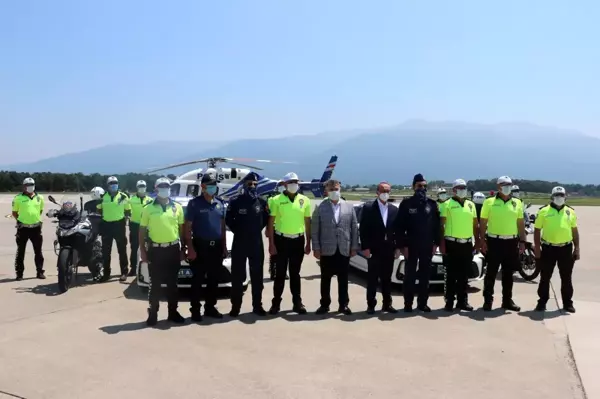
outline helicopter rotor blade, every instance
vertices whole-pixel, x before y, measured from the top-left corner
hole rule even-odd
[[[156,172],[174,168],[184,166],[200,163],[206,162],[206,160],[193,160],[195,161],[180,162],[182,163],[173,164],[158,168],[147,171],[146,173],[154,173]]]
[[[262,170],[264,169],[256,166],[253,166],[240,163],[228,161],[227,163],[234,165],[240,166],[252,169],[258,170]]]

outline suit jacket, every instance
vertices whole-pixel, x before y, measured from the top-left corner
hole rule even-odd
[[[342,200],[339,201],[340,209],[339,221],[336,223],[332,204],[330,200],[326,199],[319,204],[314,210],[311,222],[311,231],[312,247],[313,251],[320,251],[322,256],[331,256],[335,254],[338,248],[342,256],[349,256],[351,250],[359,251],[358,238],[358,221],[352,204]]]
[[[372,202],[365,203],[361,214],[360,227],[361,250],[369,249],[372,254],[384,253],[388,254],[393,252],[395,248],[395,223],[398,212],[398,208],[390,203],[386,204],[388,210],[387,223],[384,225],[380,209],[378,203],[379,199]]]

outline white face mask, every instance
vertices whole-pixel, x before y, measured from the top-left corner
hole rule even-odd
[[[465,189],[459,189],[461,190],[457,190],[456,193],[459,198],[463,199],[467,197],[467,190]]]
[[[137,190],[138,193],[142,194],[146,193],[146,187],[138,187]]]
[[[287,186],[287,191],[292,194],[295,194],[298,190],[298,184],[296,183],[289,183]]]
[[[35,186],[26,186],[26,191],[29,193],[33,193],[35,190]]]
[[[502,194],[506,195],[507,196],[511,194],[511,187],[509,186],[502,186],[501,189]]]
[[[158,192],[157,193],[158,197],[163,198],[163,199],[168,198],[170,193],[170,189],[168,188],[158,188]]]
[[[341,195],[340,191],[331,191],[327,193],[330,200],[335,201],[339,200]]]
[[[379,195],[379,199],[383,202],[387,202],[389,198],[389,193],[380,193]]]
[[[512,192],[512,196],[516,198],[519,198],[520,196],[520,192]]]
[[[558,206],[560,206],[564,205],[565,201],[565,197],[558,196],[554,196],[556,197],[553,197],[553,203]]]
[[[285,191],[285,187],[282,185],[283,186],[279,186],[278,185],[277,190],[279,193],[283,193]]]
[[[445,201],[448,197],[447,198],[447,194],[441,194],[437,197],[442,201]]]

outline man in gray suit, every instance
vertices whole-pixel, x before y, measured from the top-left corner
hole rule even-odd
[[[350,257],[355,256],[359,248],[358,239],[358,221],[352,205],[341,199],[340,194],[341,184],[336,180],[329,180],[326,184],[326,190],[328,198],[324,200],[315,208],[312,219],[311,235],[314,257],[320,260],[321,274],[321,305],[315,313],[324,314],[328,312],[331,302],[330,291],[332,276],[337,274],[338,288],[339,312],[348,315],[353,314],[348,306],[349,301],[348,292],[348,274]]]

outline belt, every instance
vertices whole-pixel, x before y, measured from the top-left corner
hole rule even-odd
[[[564,243],[554,244],[556,243],[550,243],[542,240],[541,243],[544,245],[555,247],[564,247],[572,244],[572,241]]]
[[[495,238],[503,240],[508,240],[515,239],[519,236],[515,235],[503,235],[487,234],[487,237],[491,238]]]
[[[276,231],[275,233],[280,236],[287,238],[298,238],[304,236],[304,233],[292,234],[286,234]]]
[[[20,228],[35,228],[41,226],[41,222],[37,222],[39,223],[31,224],[23,224],[21,223],[17,226]]]
[[[153,243],[155,242],[150,243],[151,246],[157,248],[163,248],[179,245],[180,241],[178,240],[175,241],[166,243]]]
[[[219,242],[222,240],[200,240],[201,243],[210,246],[214,246]]]
[[[472,238],[465,239],[446,236],[444,239],[450,241],[460,243],[470,243],[472,242]]]

